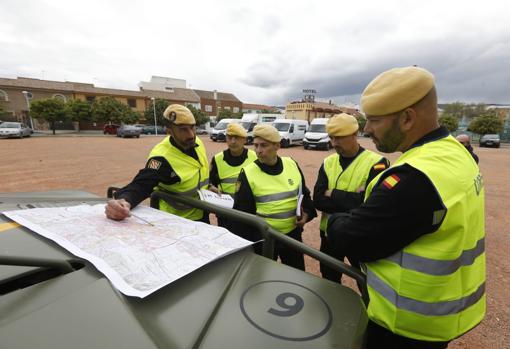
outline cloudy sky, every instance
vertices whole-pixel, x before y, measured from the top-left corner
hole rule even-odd
[[[244,102],[283,105],[288,101],[301,98],[302,89],[315,89],[319,98],[340,103],[358,103],[360,94],[368,82],[379,73],[389,68],[416,64],[435,73],[441,102],[461,101],[466,102],[510,103],[510,28],[506,1],[416,1],[412,0],[376,1],[283,1],[279,0],[233,1],[119,1],[115,0],[59,1],[1,0],[0,5],[0,77],[14,78],[20,76],[62,81],[90,82],[100,87],[136,90],[139,81],[147,81],[154,75],[185,79],[191,88],[232,92]]]

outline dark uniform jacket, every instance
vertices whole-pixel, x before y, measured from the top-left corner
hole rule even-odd
[[[328,178],[324,169],[324,164],[322,164],[319,171],[313,194],[313,202],[316,209],[330,214],[334,213],[345,212],[360,206],[363,202],[365,193],[364,191],[359,193],[346,191],[333,188],[331,197],[327,197],[323,194],[328,190]],[[374,177],[389,167],[389,161],[385,158],[383,158],[375,165],[382,164],[386,165],[384,169],[377,169],[373,167],[370,171],[365,185],[365,189]],[[345,170],[365,149],[360,146],[357,154],[351,158],[347,158],[340,155],[339,159],[341,167]]]
[[[328,222],[328,238],[332,246],[335,255],[346,255],[362,262],[370,262],[390,256],[421,236],[436,231],[441,223],[433,224],[433,218],[434,212],[445,208],[435,188],[426,175],[409,165],[404,165],[388,169],[381,177],[368,198],[361,206],[352,210],[348,213],[338,213],[331,216]],[[412,147],[443,138],[449,135],[448,131],[441,127],[431,132],[415,143]],[[396,174],[399,181],[392,187],[385,186],[383,180],[392,174]]]

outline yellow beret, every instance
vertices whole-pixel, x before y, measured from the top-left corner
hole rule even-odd
[[[361,97],[361,106],[364,112],[368,115],[378,116],[391,114],[402,110],[414,104],[423,98],[434,86],[434,76],[429,72],[422,68],[411,66],[412,67],[394,68],[382,73],[372,80],[365,89]]]
[[[226,130],[226,135],[233,136],[241,137],[243,138],[247,138],[247,132],[240,124],[236,123],[229,123]]]
[[[354,134],[358,131],[359,127],[357,120],[355,117],[345,113],[341,113],[333,116],[327,123],[326,128],[327,133],[332,136],[346,136]]]
[[[194,116],[188,108],[182,105],[176,104],[172,104],[167,107],[163,114],[164,118],[168,120],[172,123],[178,125],[184,124],[191,125],[196,124]]]
[[[259,124],[254,127],[253,133],[254,137],[259,137],[273,143],[279,143],[281,139],[281,137],[279,133],[275,127],[271,125],[267,124]]]

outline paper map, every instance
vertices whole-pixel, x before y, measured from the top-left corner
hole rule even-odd
[[[233,234],[223,228],[189,220],[144,206],[140,206],[131,211],[134,215],[120,222],[107,219],[104,213],[104,204],[50,208],[40,208],[2,212],[9,218],[37,233],[54,241],[75,255],[89,261],[110,280],[117,289],[126,295],[142,298],[210,262],[220,257],[253,243]]]

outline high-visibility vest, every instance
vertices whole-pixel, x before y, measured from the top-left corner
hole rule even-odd
[[[364,150],[350,163],[348,167],[344,170],[340,164],[339,158],[339,154],[333,154],[325,158],[323,164],[323,168],[328,180],[328,190],[336,189],[351,192],[356,192],[357,189],[366,183],[371,170],[378,162],[382,160],[382,156],[369,150]],[[329,213],[321,212],[320,230],[327,233],[327,226],[329,215]]]
[[[282,157],[283,171],[278,175],[271,175],[263,172],[257,164],[253,163],[244,168],[245,174],[253,194],[256,205],[256,214],[264,218],[269,225],[280,232],[286,234],[290,232],[296,228],[296,211],[298,199],[302,185],[302,178],[298,167],[295,161],[288,157]]]
[[[437,191],[446,209],[436,211],[431,219],[431,223],[440,224],[437,231],[422,236],[395,254],[383,259],[366,263],[367,282],[370,299],[368,314],[371,320],[399,335],[425,341],[449,341],[463,334],[475,326],[483,319],[486,309],[485,282],[485,255],[484,196],[483,181],[478,167],[471,156],[463,146],[452,137],[450,136],[411,149],[404,153],[391,169],[407,163],[427,176]],[[388,185],[398,185],[395,177],[380,176],[371,181],[366,192],[367,199],[374,186],[382,180],[393,182]]]
[[[170,143],[169,137],[165,137],[162,141],[153,148],[148,159],[155,157],[164,157],[181,180],[176,183],[168,185],[161,182],[153,189],[156,191],[161,190],[191,197],[198,198],[198,189],[207,189],[209,182],[209,174],[208,161],[205,148],[200,138],[196,138],[197,147],[194,148],[198,156],[198,161],[192,157],[186,154]],[[203,216],[203,211],[195,208],[191,208],[178,204],[169,204],[163,200],[159,201],[159,209],[191,220],[200,220]]]
[[[243,163],[237,166],[232,166],[227,163],[224,159],[224,151],[218,153],[214,156],[220,182],[220,188],[222,192],[227,194],[234,195],[235,193],[235,185],[237,181],[241,169],[245,167],[249,164],[255,161],[257,157],[254,151],[250,149],[248,149],[246,158]]]

